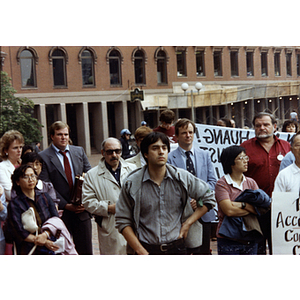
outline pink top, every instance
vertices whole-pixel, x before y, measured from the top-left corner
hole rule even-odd
[[[217,203],[219,204],[222,200],[229,199],[233,201],[246,189],[250,189],[255,190],[259,188],[256,182],[251,178],[244,176],[244,180],[241,186],[242,187],[237,187],[237,183],[235,186],[231,183],[229,184],[226,179],[227,178],[224,177],[229,175],[225,175],[217,181],[215,188],[215,195]],[[216,233],[217,237],[223,237],[218,234],[219,230],[224,218],[225,214],[222,210],[218,204],[218,216],[219,220]]]

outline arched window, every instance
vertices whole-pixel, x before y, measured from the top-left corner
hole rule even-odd
[[[83,50],[81,53],[80,59],[82,66],[82,76],[83,86],[95,86],[94,63],[94,57],[93,53],[89,50],[87,49],[83,49]]]
[[[119,51],[115,49],[111,50],[113,51],[110,51],[108,59],[109,61],[110,82],[110,85],[122,85],[121,63],[122,62],[121,55]]]
[[[134,60],[135,81],[135,84],[146,84],[145,71],[145,56],[143,51],[141,50],[137,50],[134,54],[133,60]]]
[[[67,86],[66,65],[68,61],[68,58],[65,50],[61,47],[55,47],[57,48],[52,48],[49,55],[50,59],[50,64],[52,61],[53,75],[53,79],[54,87],[67,87]]]
[[[21,83],[23,88],[30,88],[35,87],[37,86],[36,79],[36,65],[37,61],[34,52],[28,49],[24,49],[26,50],[21,50],[19,54],[18,52],[17,58],[20,64],[21,70],[21,77],[22,83]]]
[[[167,64],[169,60],[169,58],[165,51],[162,47],[161,47],[157,49],[155,53],[155,60],[157,64],[157,78],[158,84],[166,84],[168,83],[167,78]]]

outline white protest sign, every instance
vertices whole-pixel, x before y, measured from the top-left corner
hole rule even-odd
[[[271,212],[272,220],[271,228],[272,236],[272,246],[273,254],[298,255],[300,254],[300,214],[299,195],[298,193],[284,192],[277,192],[272,194],[272,200]]]
[[[210,151],[211,160],[214,166],[217,178],[220,178],[224,175],[222,166],[220,162],[220,156],[224,148],[234,145],[239,145],[245,141],[255,136],[254,130],[235,128],[224,127],[218,126],[214,126],[202,124],[196,124],[196,131],[194,141],[194,146],[197,146],[204,150]],[[289,141],[293,134],[280,132],[276,132],[276,136],[281,139]]]

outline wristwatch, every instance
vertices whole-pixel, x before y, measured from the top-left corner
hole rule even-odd
[[[243,202],[242,203],[241,209],[245,209],[246,208],[246,204],[247,203]]]

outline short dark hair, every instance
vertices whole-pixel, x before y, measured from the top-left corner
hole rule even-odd
[[[184,128],[188,126],[190,123],[193,127],[194,132],[195,134],[196,128],[195,123],[192,121],[186,118],[181,118],[183,119],[179,119],[175,124],[175,135],[179,136],[178,135],[179,133],[179,128],[183,127]]]
[[[35,152],[31,152],[24,154],[24,155],[22,159],[22,164],[26,164],[31,162],[40,161],[38,162],[43,163],[43,160],[39,154]]]
[[[159,132],[152,132],[146,136],[141,143],[141,152],[143,156],[147,163],[148,163],[147,159],[144,154],[147,153],[148,155],[148,150],[149,146],[155,143],[160,139],[161,140],[163,144],[167,145],[168,151],[169,153],[170,151],[170,142],[168,136],[163,133]]]
[[[234,145],[223,149],[222,154],[221,152],[220,160],[223,167],[223,170],[225,174],[230,174],[232,173],[232,169],[231,167],[235,165],[235,162],[234,161],[238,155],[242,152],[246,152],[245,148],[244,148],[240,146]]]
[[[168,123],[168,124],[173,122],[175,118],[175,113],[171,110],[167,109],[163,111],[162,112],[160,115],[159,120],[162,122]]]
[[[20,178],[24,176],[27,169],[30,168],[33,170],[35,175],[37,175],[35,171],[32,166],[26,165],[22,165],[18,167],[14,170],[14,171],[11,177],[12,183],[12,189],[15,190],[17,195],[20,195],[22,192],[21,188],[17,183],[20,179]]]
[[[271,114],[267,112],[261,112],[257,113],[254,117],[252,123],[254,127],[255,125],[255,120],[258,119],[259,119],[265,116],[269,116],[273,125],[277,123],[276,119],[275,119],[274,115]]]
[[[291,120],[287,120],[283,123],[282,132],[287,132],[286,129],[289,125],[294,124],[295,126],[295,132],[299,131],[298,130],[298,128],[297,123]]]

